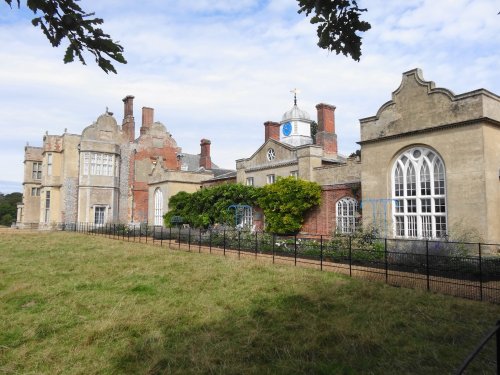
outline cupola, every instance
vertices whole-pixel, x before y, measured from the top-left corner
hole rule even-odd
[[[292,108],[286,112],[284,114],[280,123],[280,141],[293,146],[299,146],[313,143],[311,135],[311,125],[312,121],[308,113],[297,106],[297,96],[298,90],[296,89],[291,91],[294,95],[294,104]]]

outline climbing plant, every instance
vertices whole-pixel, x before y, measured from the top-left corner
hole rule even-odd
[[[285,178],[278,178],[277,182],[260,188],[259,197],[256,202],[262,209],[265,215],[266,227],[266,231],[279,234],[290,234],[299,232],[304,221],[305,215],[310,209],[320,204],[321,198],[321,187],[318,183],[293,178],[295,177],[289,177]]]

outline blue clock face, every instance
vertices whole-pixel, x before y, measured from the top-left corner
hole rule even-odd
[[[291,124],[292,123],[288,122],[284,124],[283,123],[282,131],[284,136],[289,136],[291,134],[292,128]]]

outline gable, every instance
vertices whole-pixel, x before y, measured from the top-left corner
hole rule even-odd
[[[404,73],[401,84],[397,90],[392,93],[392,100],[382,105],[375,116],[366,118],[360,120],[361,128],[361,142],[365,141],[434,128],[444,125],[456,124],[488,117],[500,119],[500,97],[482,89],[459,95],[455,95],[449,90],[442,88],[436,88],[434,82],[424,80],[420,69],[415,69]]]
[[[282,143],[271,138],[270,138],[250,157],[246,159],[241,159],[237,161],[237,164],[241,166],[243,162],[245,169],[264,168],[270,168],[290,163],[297,162],[297,155],[296,148]],[[274,150],[274,159],[268,161],[268,153],[270,149]]]

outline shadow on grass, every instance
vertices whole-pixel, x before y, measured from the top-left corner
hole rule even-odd
[[[131,374],[143,373],[152,374],[183,373],[303,373],[330,374],[334,373],[355,374],[355,369],[344,363],[340,356],[345,354],[338,350],[336,344],[344,339],[342,329],[328,328],[330,322],[313,319],[312,315],[318,312],[318,303],[305,295],[288,295],[256,301],[246,311],[230,311],[224,318],[209,323],[187,328],[166,325],[155,332],[142,335],[132,342],[126,353],[116,359],[116,368],[119,372]],[[351,351],[369,352],[376,357],[380,349],[368,340],[357,337],[358,344]]]
[[[452,373],[466,354],[470,338],[451,323],[444,327],[441,322],[412,321],[411,311],[403,310],[402,315],[391,319],[391,310],[385,312],[381,304],[379,309],[365,311],[361,302],[349,307],[349,301],[363,299],[371,291],[353,289],[351,299],[335,298],[335,293],[326,297],[323,292],[309,290],[306,294],[296,293],[256,299],[244,309],[228,310],[223,317],[203,324],[186,324],[164,323],[155,330],[137,336],[120,356],[115,357],[113,364],[117,372],[130,374],[213,373],[289,374],[293,373],[316,374],[409,374]],[[345,285],[342,296],[352,289]],[[425,310],[417,299],[415,307]]]

